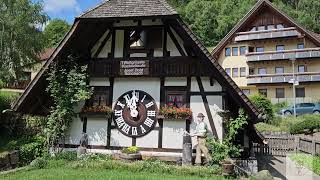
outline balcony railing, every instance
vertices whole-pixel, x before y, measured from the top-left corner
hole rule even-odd
[[[120,63],[123,61],[148,61],[145,68],[147,72],[142,76],[182,76],[195,75],[210,74],[211,72],[210,66],[206,65],[200,61],[192,57],[177,57],[157,58],[136,58],[124,59],[120,58],[116,59],[93,59],[88,62],[89,66],[89,72],[92,77],[109,77],[126,76],[121,73],[121,67]]]
[[[258,84],[263,84],[282,83],[289,83],[290,80],[294,78],[293,77],[291,73],[287,74],[278,74],[260,75],[250,75],[247,80],[247,84],[249,85]],[[320,73],[318,72],[313,73],[307,72],[309,73],[302,73],[296,74],[296,80],[298,80],[300,82],[319,82],[320,80]]]
[[[266,39],[281,38],[294,37],[301,36],[301,33],[298,32],[295,27],[292,27],[288,28],[277,29],[267,30],[255,31],[243,32],[239,32],[235,38],[236,43],[237,42],[242,41],[257,40]]]
[[[267,61],[275,60],[279,60],[298,59],[316,58],[320,58],[320,48],[308,48],[304,49],[297,49],[280,51],[276,51],[260,52],[247,53],[246,55],[247,59],[248,62]]]
[[[6,84],[4,87],[6,89],[12,89],[23,90],[27,87],[31,80],[24,80],[26,81],[15,82]]]

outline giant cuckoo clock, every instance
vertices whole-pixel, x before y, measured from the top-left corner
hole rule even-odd
[[[117,101],[114,107],[114,121],[119,131],[123,134],[130,137],[140,137],[145,135],[151,131],[155,126],[157,122],[156,116],[157,116],[158,109],[155,101],[150,95],[143,91],[137,90],[133,90],[128,92],[127,92],[120,96]]]

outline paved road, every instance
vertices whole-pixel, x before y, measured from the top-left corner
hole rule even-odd
[[[288,157],[268,156],[260,156],[256,158],[258,159],[259,171],[262,170],[269,170],[269,171],[273,176],[276,180],[278,179],[283,180],[302,180],[300,179],[307,180],[320,180],[320,176],[318,176],[307,169],[303,167],[298,165],[294,162]]]

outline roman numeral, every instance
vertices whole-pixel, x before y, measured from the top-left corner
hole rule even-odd
[[[116,119],[117,126],[120,128],[125,124],[123,117],[120,117]]]
[[[129,103],[131,99],[129,94],[127,94],[124,96],[124,100],[125,99],[127,103]]]
[[[144,95],[141,101],[141,102],[145,102],[144,101],[146,97],[146,95]]]
[[[123,110],[115,110],[115,116],[122,116],[122,114]]]
[[[133,136],[134,136],[138,135],[137,128],[138,127],[132,127],[132,132],[131,132]]]
[[[145,105],[146,107],[147,108],[148,108],[154,105],[154,103],[152,101]]]
[[[126,124],[122,127],[122,131],[126,133],[127,135],[129,133],[131,126],[129,126],[129,125],[125,123]]]
[[[135,92],[135,96],[137,97],[137,102],[139,99],[139,92]]]
[[[156,116],[156,111],[147,111],[147,116],[154,117]]]
[[[144,123],[146,126],[151,127],[152,127],[152,126],[154,122],[154,120],[153,120],[148,117],[147,117]]]
[[[119,101],[117,103],[118,106],[122,106],[120,107],[123,108],[126,106]]]
[[[146,133],[146,131],[142,125],[140,125],[140,127],[142,134]]]

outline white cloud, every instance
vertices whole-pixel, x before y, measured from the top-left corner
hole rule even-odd
[[[47,12],[54,12],[56,13],[65,10],[72,10],[78,13],[82,12],[81,11],[80,7],[77,1],[78,0],[44,0],[44,10]]]

